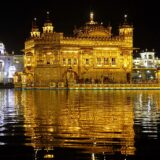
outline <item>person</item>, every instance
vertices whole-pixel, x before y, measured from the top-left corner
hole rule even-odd
[[[45,151],[45,147],[42,147],[41,151],[40,149],[39,152],[37,154],[37,160],[44,160]]]

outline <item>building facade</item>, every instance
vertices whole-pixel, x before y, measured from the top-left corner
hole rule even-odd
[[[159,58],[155,56],[155,51],[146,51],[148,50],[144,51],[139,53],[139,57],[133,59],[133,67],[132,76],[133,82],[154,82],[158,80],[159,78],[159,76],[160,60]]]
[[[3,84],[9,83],[13,83],[13,79],[15,72],[22,72],[23,70],[23,55],[15,55],[14,53],[10,54],[6,52],[5,46],[1,41],[0,43],[0,83]]]
[[[40,86],[44,86],[48,87],[53,83],[55,84],[62,83],[67,86],[68,84],[75,83],[129,83],[131,79],[132,64],[133,42],[133,26],[127,23],[127,16],[125,15],[123,24],[119,26],[119,34],[114,36],[112,33],[112,27],[110,26],[105,27],[104,25],[94,21],[94,15],[91,11],[90,16],[90,20],[85,25],[78,29],[74,29],[74,35],[71,37],[67,37],[63,35],[63,33],[56,32],[52,23],[49,18],[49,13],[47,13],[47,18],[44,24],[42,34],[36,24],[36,19],[33,23],[30,38],[25,41],[24,56],[24,72],[16,74],[14,79],[15,85]]]

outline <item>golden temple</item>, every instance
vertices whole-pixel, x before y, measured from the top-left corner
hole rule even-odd
[[[89,21],[83,26],[78,29],[76,29],[72,32],[74,33],[72,37],[66,37],[63,33],[55,31],[52,23],[49,17],[49,12],[47,12],[47,18],[44,24],[42,34],[36,24],[36,18],[32,24],[31,37],[25,41],[24,56],[24,71],[17,73],[14,77],[14,82],[15,86],[25,87],[26,86],[44,87],[57,86],[67,87],[71,84],[80,84],[84,83],[91,84],[120,83],[130,83],[131,79],[132,66],[133,40],[133,26],[128,24],[127,19],[127,15],[124,16],[124,20],[123,24],[119,26],[119,35],[112,35],[112,26],[105,26],[101,23],[96,22],[94,19],[94,14],[95,13],[91,12]]]

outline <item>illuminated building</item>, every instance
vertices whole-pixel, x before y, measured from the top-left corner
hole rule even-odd
[[[160,59],[157,57],[155,57],[155,52],[153,51],[147,51],[147,50],[144,52],[139,53],[140,57],[134,58],[133,61],[133,81],[153,81],[157,80],[158,77],[157,76],[158,69],[160,66]]]
[[[12,54],[7,53],[5,49],[5,46],[1,41],[0,46],[0,83],[4,83],[4,84],[8,83],[12,83],[13,81],[13,75],[16,73],[14,72],[19,72],[21,71],[22,73],[23,69],[23,55],[16,55],[12,53]]]
[[[4,44],[1,42],[0,43],[0,54],[3,55],[4,55],[6,51],[5,48]]]
[[[119,34],[115,36],[112,33],[112,26],[105,27],[102,23],[100,24],[94,20],[94,15],[92,11],[90,14],[90,20],[83,27],[74,30],[74,35],[71,37],[67,37],[63,35],[63,33],[56,32],[52,23],[49,18],[49,12],[47,12],[47,18],[44,24],[42,34],[36,24],[36,20],[35,18],[32,27],[31,34],[30,38],[25,41],[24,56],[24,73],[16,73],[14,80],[15,85],[24,86],[48,87],[52,85],[56,86],[60,84],[66,86],[69,84],[84,83],[129,83],[131,80],[132,63],[133,41],[133,26],[128,24],[127,19],[127,15],[124,16],[124,20],[123,24],[119,26]]]

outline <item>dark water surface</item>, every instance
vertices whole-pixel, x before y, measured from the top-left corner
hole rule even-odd
[[[136,160],[155,159],[156,156],[160,157],[160,91],[154,91],[148,90],[140,91],[125,91],[90,90],[83,90],[79,91],[73,90],[69,91],[63,90],[28,90],[24,91],[18,90],[11,90],[0,90],[0,160],[10,159],[23,160],[36,160],[43,159],[66,160]]]

